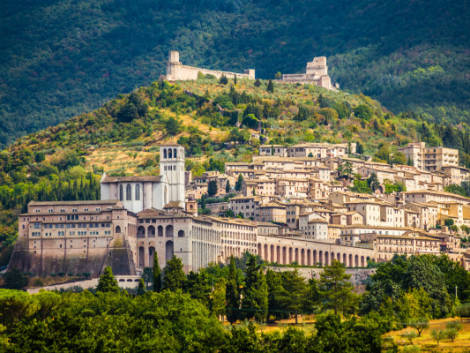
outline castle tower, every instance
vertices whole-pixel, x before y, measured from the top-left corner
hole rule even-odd
[[[160,146],[160,174],[166,176],[167,188],[168,202],[175,202],[180,207],[185,208],[185,152],[184,147],[176,144],[170,144]]]

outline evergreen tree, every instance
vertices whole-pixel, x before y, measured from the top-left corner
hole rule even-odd
[[[104,271],[104,272],[100,277],[99,282],[97,287],[97,291],[102,292],[119,292],[119,287],[117,282],[112,272],[111,266],[107,266]]]
[[[217,182],[216,180],[210,180],[208,183],[208,194],[209,196],[213,196],[217,194],[218,191]]]
[[[239,317],[240,309],[240,285],[239,280],[238,271],[236,267],[235,260],[232,255],[230,259],[226,287],[226,310],[227,320],[232,324],[237,321]]]
[[[141,295],[145,294],[146,290],[145,289],[145,283],[143,278],[140,278],[138,287],[137,291],[137,295]]]
[[[235,190],[237,191],[241,191],[243,184],[243,179],[244,181],[242,174],[240,174],[235,185]]]
[[[261,86],[261,81],[258,79],[256,79],[254,83],[254,86],[257,87]]]
[[[227,180],[226,186],[225,190],[227,194],[230,193],[231,189],[231,186],[229,181]]]
[[[224,75],[222,75],[219,80],[219,83],[225,85],[228,83],[228,80],[226,76]]]
[[[183,265],[181,259],[175,256],[174,256],[168,261],[164,270],[163,289],[168,289],[174,291],[178,289],[182,289],[186,278],[183,269]]]
[[[333,260],[332,264],[324,268],[324,270],[320,275],[320,294],[323,298],[324,309],[334,309],[335,315],[339,312],[344,313],[349,311],[355,306],[355,296],[353,292],[353,285],[348,280],[350,279],[351,275],[346,274],[345,270],[345,266],[336,260]]]
[[[154,256],[153,271],[153,289],[156,293],[157,292],[161,291],[162,284],[161,271],[158,260],[158,256],[156,252],[155,252]]]
[[[271,93],[275,92],[274,91],[274,85],[272,81],[273,80],[269,80],[267,87],[267,91]]]
[[[245,318],[254,318],[257,320],[262,322],[266,320],[268,308],[268,290],[265,276],[260,265],[258,264],[255,256],[249,255],[246,272],[245,286],[243,292],[242,309],[242,313]]]

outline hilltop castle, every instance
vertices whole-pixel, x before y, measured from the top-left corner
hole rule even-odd
[[[179,57],[179,51],[170,51],[166,74],[164,78],[169,81],[175,81],[196,80],[199,74],[203,74],[205,75],[209,74],[214,76],[218,78],[224,76],[230,79],[236,78],[242,78],[255,79],[255,69],[248,69],[243,73],[239,73],[201,68],[184,65],[180,62]]]
[[[312,83],[318,86],[331,90],[335,89],[328,74],[328,69],[326,61],[326,57],[322,56],[323,57],[315,57],[312,61],[307,63],[306,72],[302,74],[284,74],[282,77],[282,81],[294,83]]]

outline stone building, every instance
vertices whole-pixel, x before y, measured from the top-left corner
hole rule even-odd
[[[170,51],[169,56],[169,60],[167,64],[165,79],[169,81],[174,81],[197,80],[199,74],[209,75],[209,74],[219,78],[223,76],[233,79],[235,77],[240,78],[255,79],[255,69],[248,69],[243,73],[228,72],[228,71],[213,70],[195,67],[184,65],[180,62],[179,55],[179,51]]]
[[[330,90],[334,90],[335,88],[332,84],[328,72],[327,61],[326,57],[322,56],[323,57],[315,57],[312,61],[307,63],[306,72],[302,74],[286,74],[282,75],[282,81],[287,82],[312,83],[316,85]]]
[[[426,147],[425,142],[418,142],[416,143],[410,143],[406,146],[398,149],[405,155],[407,159],[411,161],[414,167],[422,170],[433,171],[441,170],[442,168],[451,166],[456,167],[458,166],[459,158],[459,153],[457,149],[441,147]]]
[[[135,268],[132,257],[130,256],[128,239],[131,234],[135,233],[137,219],[133,213],[125,209],[122,203],[118,201],[51,201],[41,202],[31,201],[28,205],[27,212],[20,215],[18,225],[18,239],[9,266],[19,268],[26,272],[42,275],[55,273],[74,274],[88,274],[92,276],[98,275],[106,265],[111,265],[115,274],[130,275],[135,274]]]
[[[170,202],[176,203],[180,207],[184,208],[185,202],[185,152],[183,147],[178,145],[165,145],[160,147],[160,176],[139,176],[111,177],[104,174],[101,180],[101,200],[120,200],[126,209],[135,213],[151,208],[162,209]]]

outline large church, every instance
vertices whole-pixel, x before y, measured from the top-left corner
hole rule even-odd
[[[160,148],[160,176],[134,176],[114,177],[104,174],[101,180],[101,200],[117,200],[121,201],[125,208],[132,212],[137,213],[145,209],[152,209],[163,210],[165,206],[170,205],[176,207],[185,208],[185,152],[183,147],[178,145],[165,145]]]

